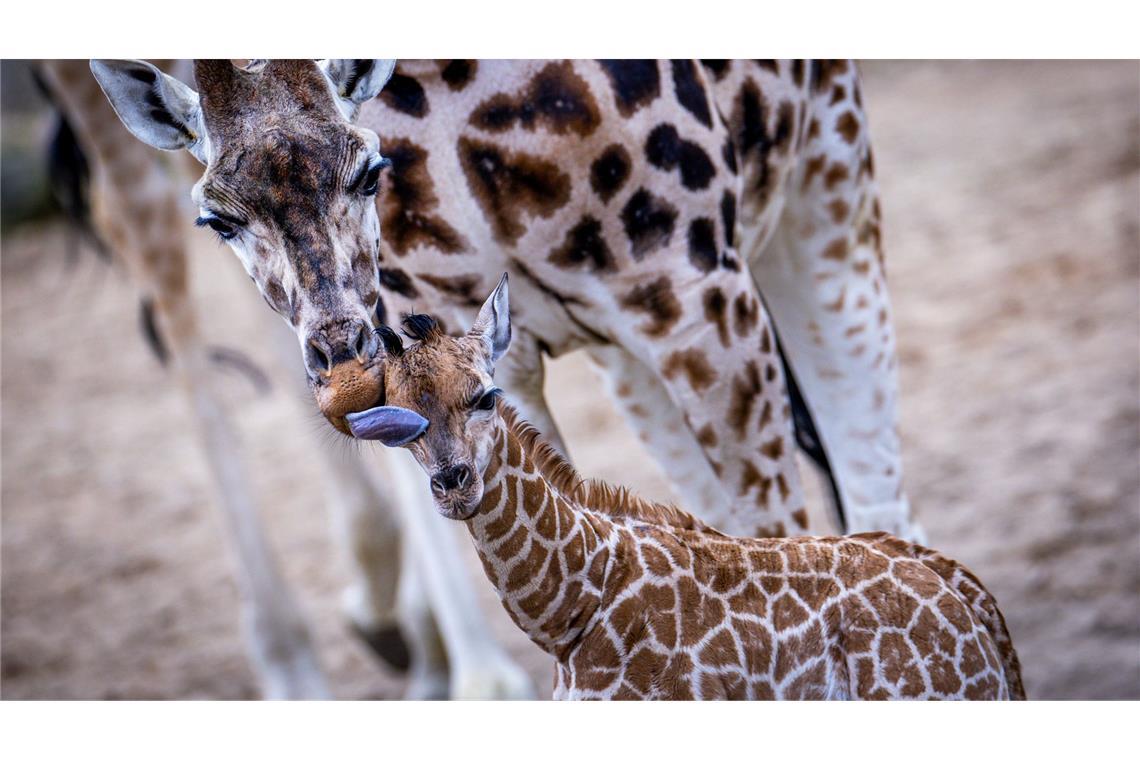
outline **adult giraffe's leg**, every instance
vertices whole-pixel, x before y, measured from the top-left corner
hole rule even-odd
[[[651,369],[681,414],[688,429],[701,447],[715,477],[719,498],[706,498],[708,522],[732,535],[798,534],[806,531],[807,519],[794,451],[791,412],[782,369],[768,317],[749,272],[742,268],[719,268],[703,275],[689,264],[687,247],[672,247],[654,254],[665,268],[669,259],[676,262],[669,293],[646,294],[663,287],[661,279],[652,276],[648,282],[622,283],[627,289],[614,293],[618,303],[637,299],[670,300],[670,310],[689,316],[660,336],[661,327],[634,319],[618,319],[609,327],[624,348]]]
[[[685,424],[683,413],[675,404],[656,374],[652,370],[623,348],[616,346],[591,346],[588,351],[612,397],[673,486],[682,506],[703,519],[709,520],[727,508],[723,488],[692,432]]]
[[[218,504],[237,570],[245,637],[263,695],[269,698],[321,698],[329,695],[304,617],[283,580],[259,522],[238,451],[234,432],[212,385],[211,361],[200,335],[189,291],[184,233],[189,227],[180,214],[173,185],[155,154],[128,134],[111,110],[83,60],[46,63],[44,70],[49,86],[68,117],[92,163],[95,193],[94,221],[101,235],[126,265],[131,278],[153,310],[155,327],[166,347],[168,361],[193,410],[194,423],[218,490]]]
[[[345,557],[350,582],[342,594],[342,606],[354,631],[390,666],[410,674],[405,697],[412,699],[442,699],[448,696],[449,670],[441,635],[425,593],[420,568],[404,534],[392,479],[407,475],[389,460],[397,453],[364,443],[354,447],[330,445],[314,441],[322,467],[322,478],[332,530]],[[310,395],[294,335],[277,317],[264,310],[257,312],[275,337],[278,356],[288,376],[294,379],[298,397],[307,405]]]
[[[539,341],[525,329],[514,328],[511,350],[503,356],[496,368],[496,383],[505,391],[522,417],[539,430],[545,440],[565,455],[567,451],[563,440],[546,402],[544,392],[545,368]]]
[[[366,470],[376,489],[389,491],[399,512],[407,555],[419,571],[418,578],[439,628],[450,668],[449,692],[453,699],[524,699],[534,697],[533,686],[527,673],[510,660],[488,628],[475,596],[468,571],[456,544],[455,526],[437,515],[426,477],[407,451],[369,447],[364,453],[370,466]],[[418,590],[414,578],[401,592]],[[402,597],[401,604],[413,604],[418,600]]]
[[[787,355],[829,455],[846,514],[848,531],[885,530],[912,540],[922,540],[922,532],[913,519],[903,490],[897,421],[898,384],[895,339],[883,267],[878,190],[874,179],[866,116],[863,110],[855,65],[842,63],[812,67],[812,89],[800,158],[785,187],[786,206],[769,243],[746,230],[741,246],[770,307]]]

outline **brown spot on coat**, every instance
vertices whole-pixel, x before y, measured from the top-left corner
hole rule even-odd
[[[836,124],[836,128],[839,133],[848,144],[853,144],[859,132],[859,123],[857,118],[853,112],[849,110],[843,113],[838,119]]]
[[[712,286],[703,293],[702,302],[706,319],[716,325],[718,337],[722,346],[727,348],[730,344],[727,316],[727,303],[723,291],[718,287]]]
[[[561,135],[573,133],[583,138],[592,134],[601,122],[599,111],[586,83],[575,71],[570,61],[548,63],[535,75],[523,90],[513,95],[499,93],[480,104],[471,115],[469,122],[477,128],[496,133],[507,131],[517,125],[528,131],[539,129]]]
[[[459,158],[470,189],[489,221],[496,240],[506,244],[514,244],[524,234],[523,214],[548,218],[570,200],[570,179],[556,164],[541,157],[519,152],[501,149],[492,143],[461,136],[458,144]]]
[[[553,250],[548,257],[548,261],[563,269],[580,269],[601,274],[613,273],[617,268],[610,250],[604,238],[601,222],[593,216],[587,215],[582,217],[576,225],[568,231],[561,245]]]
[[[704,352],[697,348],[692,348],[675,351],[668,355],[663,364],[662,375],[670,381],[680,374],[684,375],[692,389],[699,393],[713,384],[718,376],[716,371],[709,362]]]
[[[674,293],[670,279],[666,274],[644,285],[637,285],[618,301],[623,309],[644,313],[649,316],[649,321],[641,326],[640,330],[648,336],[658,338],[668,334],[672,327],[682,316],[681,304]]]
[[[385,142],[385,155],[393,162],[388,177],[386,190],[380,197],[381,227],[384,240],[394,253],[402,257],[419,246],[429,247],[446,254],[468,253],[468,241],[435,211],[440,204],[427,166],[428,152],[423,148],[401,137]]]

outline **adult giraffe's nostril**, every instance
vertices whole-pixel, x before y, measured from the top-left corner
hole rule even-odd
[[[331,358],[329,352],[315,341],[310,339],[306,353],[306,361],[312,371],[324,373],[328,373],[331,368]]]
[[[353,346],[354,353],[358,359],[366,358],[365,355],[366,345],[365,333],[362,327],[358,325],[356,329],[356,337]]]

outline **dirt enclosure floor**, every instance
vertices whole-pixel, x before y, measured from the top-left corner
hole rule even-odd
[[[1032,698],[1139,698],[1140,682],[1140,70],[1136,63],[970,63],[872,63],[864,66],[865,92],[883,192],[887,259],[901,349],[903,430],[907,490],[935,546],[973,568],[998,597],[1021,657]],[[203,457],[193,441],[187,404],[139,338],[135,296],[122,274],[86,257],[72,270],[64,263],[62,228],[52,224],[18,230],[2,242],[2,686],[4,698],[250,698],[257,693],[239,633],[238,600]],[[352,638],[338,609],[345,568],[330,535],[311,447],[330,440],[310,406],[283,381],[262,398],[235,376],[223,386],[242,436],[259,503],[281,563],[310,617],[334,693],[339,698],[398,698],[405,685]],[[583,359],[555,361],[549,383],[556,414],[582,471],[663,495],[656,470],[612,411]],[[267,368],[275,357],[258,339],[270,316],[230,254],[203,236],[196,252],[195,281],[210,341],[242,347]],[[552,663],[513,629],[479,570],[464,534],[455,541],[469,556],[473,584],[499,637],[533,674],[539,695],[549,695]]]

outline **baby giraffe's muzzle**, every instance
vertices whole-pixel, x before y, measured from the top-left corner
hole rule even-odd
[[[430,479],[431,489],[437,496],[442,496],[450,491],[464,488],[470,481],[472,473],[470,467],[466,464],[458,464],[439,469]]]

